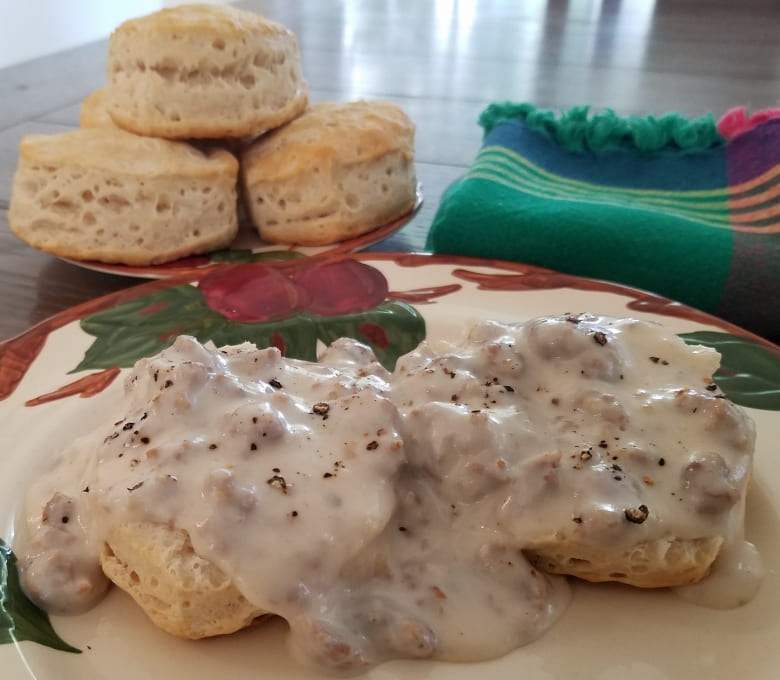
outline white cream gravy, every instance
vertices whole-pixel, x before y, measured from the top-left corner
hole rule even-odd
[[[107,589],[97,557],[112,523],[149,520],[187,530],[197,553],[222,568],[250,603],[288,619],[295,654],[312,663],[350,670],[397,657],[478,660],[499,656],[540,636],[565,609],[570,595],[564,578],[543,573],[529,562],[523,551],[584,544],[608,551],[628,551],[642,543],[722,537],[724,546],[714,572],[718,586],[696,585],[689,598],[716,606],[735,606],[752,597],[762,569],[742,539],[744,500],[754,441],[752,421],[723,397],[710,378],[720,360],[715,350],[688,346],[662,327],[634,320],[583,316],[544,318],[521,324],[481,323],[464,343],[434,349],[425,343],[401,359],[391,377],[362,344],[344,338],[328,348],[317,365],[283,358],[276,349],[257,350],[249,344],[217,349],[183,336],[160,355],[139,361],[126,378],[126,401],[116,422],[73,444],[28,493],[20,559],[24,586],[33,599],[50,611],[73,612],[92,607]]]

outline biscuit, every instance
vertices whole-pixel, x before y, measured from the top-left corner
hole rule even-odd
[[[314,104],[300,117],[283,127],[259,138],[243,153],[241,158],[243,186],[249,211],[262,239],[268,242],[309,245],[321,245],[358,237],[408,213],[415,206],[417,185],[414,164],[414,125],[402,109],[392,102],[351,102]]]
[[[105,90],[101,88],[88,95],[82,102],[79,114],[79,124],[81,128],[108,127],[117,127],[106,108],[105,99]]]
[[[216,565],[196,555],[186,532],[163,525],[147,522],[119,524],[112,529],[100,557],[101,565],[107,577],[131,596],[158,627],[175,636],[194,639],[234,632],[249,625],[258,617],[264,614],[242,596],[232,582]]]
[[[718,367],[720,355],[710,348],[691,346],[667,329],[648,321],[568,314],[509,324],[493,321],[478,323],[461,344],[423,344],[398,360],[392,380],[393,398],[404,418],[407,455],[413,464],[421,465],[439,483],[444,501],[471,503],[503,532],[540,571],[577,577],[590,581],[615,581],[646,588],[690,585],[707,576],[719,554],[743,540],[737,529],[741,525],[755,439],[754,422],[721,393],[711,377]]]
[[[117,129],[105,127],[75,130],[55,135],[29,135],[21,140],[19,161],[13,184],[8,219],[13,232],[31,246],[62,257],[134,265],[153,265],[228,246],[237,233],[236,190],[238,163],[234,156],[219,148],[204,154],[186,143],[136,136]]]
[[[256,14],[231,7],[204,4],[173,7],[122,23],[110,37],[108,53],[106,103],[110,116],[120,127],[136,134],[172,138],[215,138],[252,136],[281,125],[298,115],[308,103],[308,88],[302,74],[296,37],[289,30]]]
[[[539,541],[535,548],[526,550],[525,554],[536,567],[549,573],[569,575],[593,582],[614,581],[645,588],[673,587],[695,583],[707,576],[723,544],[722,536],[710,536],[690,539],[666,538],[636,544],[627,549],[603,548],[558,535]]]

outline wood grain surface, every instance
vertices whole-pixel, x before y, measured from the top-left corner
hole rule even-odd
[[[481,131],[475,119],[491,100],[530,101],[543,108],[566,108],[579,103],[611,108],[622,114],[679,112],[691,116],[721,112],[739,104],[754,109],[775,105],[780,95],[780,3],[775,0],[576,1],[552,0],[253,0],[236,3],[280,22],[297,33],[312,101],[386,98],[401,104],[417,124],[416,161],[426,200],[421,210],[402,230],[371,248],[386,251],[420,251],[440,197],[448,185],[462,174],[480,147]],[[91,272],[30,248],[11,234],[6,218],[20,137],[31,132],[53,133],[77,126],[80,101],[104,82],[107,40],[0,70],[0,340],[8,339],[54,313],[78,303],[138,283],[138,279]]]

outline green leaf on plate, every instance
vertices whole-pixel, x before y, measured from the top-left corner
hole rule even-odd
[[[372,346],[380,362],[391,370],[398,357],[414,348],[425,336],[425,324],[421,315],[411,306],[399,301],[386,301],[372,309],[342,316],[319,316],[304,312],[293,313],[287,318],[257,323],[232,321],[208,307],[201,291],[192,285],[181,285],[156,292],[85,317],[81,322],[82,329],[95,338],[82,360],[72,372],[119,367],[131,367],[138,359],[156,354],[172,344],[176,336],[183,334],[191,335],[201,342],[211,341],[220,346],[248,341],[259,347],[277,346],[287,357],[316,361],[318,339],[327,344],[342,336],[354,337]]]
[[[304,257],[302,253],[290,250],[279,250],[259,252],[254,252],[250,249],[226,249],[209,253],[210,262],[221,263],[242,263],[275,260],[286,260]]]
[[[209,338],[218,346],[239,344],[246,341],[254,343],[258,348],[274,346],[280,348],[287,357],[315,361],[317,349],[317,327],[313,317],[306,314],[295,314],[287,318],[270,322],[256,323],[247,323],[228,321],[220,329],[215,331]]]
[[[412,350],[425,338],[426,330],[424,319],[415,308],[401,301],[386,301],[371,309],[357,313],[338,316],[317,316],[318,337],[327,345],[340,337],[352,337],[371,346],[381,364],[389,370],[393,369],[398,357]]]
[[[63,641],[56,633],[47,614],[28,599],[21,588],[19,580],[16,557],[8,545],[0,538],[0,644],[7,644],[25,640],[35,642],[55,649],[73,653],[81,653],[81,651]]]
[[[81,320],[81,327],[87,333],[95,336],[95,340],[85,353],[84,358],[72,372],[88,369],[101,369],[115,366],[128,367],[141,357],[154,355],[169,346],[178,334],[190,334],[204,342],[224,327],[228,322],[222,315],[208,308],[200,291],[194,287],[186,284],[159,291],[96,313]]]
[[[733,402],[746,407],[770,410],[780,410],[780,358],[764,347],[748,339],[726,333],[714,331],[698,331],[679,335],[686,343],[706,345],[715,349],[721,353],[721,367],[714,376],[718,385]]]
[[[261,323],[248,323],[231,321],[208,307],[201,291],[194,286],[182,285],[155,292],[86,317],[81,322],[82,329],[96,338],[73,372],[90,369],[102,369],[114,366],[129,367],[142,357],[154,355],[171,345],[177,335],[184,334],[191,335],[203,343],[211,339],[218,346],[249,341],[260,347],[277,346],[284,349],[287,356],[311,360],[316,359],[316,325],[308,315],[299,314],[280,320]]]

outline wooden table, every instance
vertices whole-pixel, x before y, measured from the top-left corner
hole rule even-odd
[[[423,249],[426,234],[443,190],[465,170],[479,148],[481,131],[475,122],[479,113],[492,100],[530,101],[541,107],[564,108],[587,102],[625,114],[676,111],[695,117],[712,110],[716,115],[739,103],[755,109],[774,105],[780,92],[780,3],[775,0],[676,0],[667,2],[604,0],[547,0],[254,0],[238,3],[282,23],[297,33],[312,101],[387,98],[402,104],[417,124],[416,161],[426,200],[421,210],[405,228],[372,248],[377,250],[408,251]],[[10,233],[6,218],[20,137],[31,132],[55,133],[77,126],[80,100],[104,83],[107,42],[103,41],[0,70],[0,341],[9,338],[56,312],[91,298],[137,283],[137,279],[91,272],[30,248]]]

